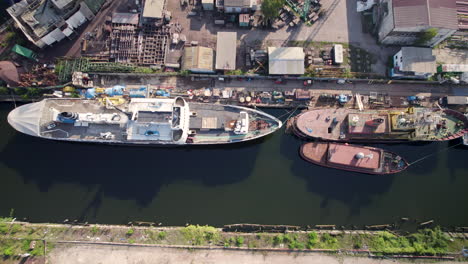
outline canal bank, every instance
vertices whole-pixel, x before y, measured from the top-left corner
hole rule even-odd
[[[405,260],[421,259],[434,261],[453,260],[464,260],[461,250],[464,246],[468,246],[466,239],[467,234],[461,233],[444,233],[439,228],[425,229],[406,235],[383,231],[345,230],[330,230],[286,231],[282,233],[261,232],[257,233],[229,232],[225,229],[206,226],[189,225],[185,227],[152,227],[107,225],[37,224],[16,221],[12,218],[1,218],[0,223],[0,254],[9,259],[19,259],[23,257],[42,257],[56,259],[48,263],[71,263],[67,261],[55,261],[70,248],[79,248],[85,259],[90,252],[98,250],[103,253],[99,260],[108,259],[102,256],[112,255],[114,249],[127,248],[127,254],[146,248],[157,250],[173,250],[206,251],[211,253],[224,251],[227,255],[241,255],[246,253],[267,255],[274,254],[299,254],[313,256],[313,253],[325,253],[338,258],[350,256],[355,257],[365,257],[379,260],[383,257]]]

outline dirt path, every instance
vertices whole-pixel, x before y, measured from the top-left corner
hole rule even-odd
[[[256,252],[236,250],[202,249],[193,250],[181,249],[165,248],[149,246],[134,246],[124,245],[120,246],[100,245],[89,245],[61,244],[56,246],[54,250],[48,255],[48,263],[53,264],[59,263],[76,264],[88,263],[117,264],[122,264],[133,263],[144,264],[148,263],[155,264],[176,264],[185,263],[208,264],[215,264],[219,263],[226,264],[282,264],[286,263],[293,264],[380,264],[410,263],[410,262],[399,260],[385,260],[369,258],[334,255],[329,255],[317,253],[304,253],[300,252],[296,253],[284,252]],[[436,263],[432,261],[427,262],[412,262],[413,263]],[[452,262],[436,262],[442,264],[454,263]],[[456,262],[459,263],[468,263],[468,262]]]

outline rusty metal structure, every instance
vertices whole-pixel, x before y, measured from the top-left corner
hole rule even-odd
[[[110,38],[110,49],[109,60],[114,62],[134,64],[144,66],[157,66],[165,63],[169,37],[170,32],[169,27],[161,23],[141,23],[138,14],[126,13],[114,13],[112,18]]]

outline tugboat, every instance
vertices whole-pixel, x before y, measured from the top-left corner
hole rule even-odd
[[[406,160],[394,153],[378,148],[355,145],[344,143],[322,142],[311,142],[303,145],[300,150],[300,155],[307,161],[321,166],[344,170],[370,174],[392,174],[400,172],[406,169],[409,165]]]
[[[443,141],[461,138],[468,129],[468,118],[461,113],[450,109],[439,109],[416,107],[412,107],[404,109],[368,110],[362,111],[354,109],[339,108],[335,109],[315,109],[307,111],[294,118],[292,127],[294,132],[298,137],[318,139],[327,141],[346,142],[377,142],[386,143],[416,141]]]
[[[224,144],[240,142],[256,139],[272,133],[281,128],[282,122],[276,118],[263,112],[245,107],[226,105],[195,103],[189,103],[180,97],[175,98],[138,98],[113,100],[105,97],[100,100],[66,99],[57,98],[53,99],[45,99],[39,102],[23,105],[11,111],[8,116],[8,123],[19,132],[42,138],[65,141],[103,143],[129,145],[201,145]]]

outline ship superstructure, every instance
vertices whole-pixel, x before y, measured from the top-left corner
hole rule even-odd
[[[21,106],[11,111],[8,117],[8,121],[15,129],[28,135],[57,140],[119,144],[133,144],[150,145],[221,144],[245,141],[255,139],[274,132],[282,126],[281,121],[272,116],[260,111],[243,107],[226,105],[195,103],[189,103],[180,97],[175,98],[133,98],[128,101],[123,99],[103,98],[99,100],[65,99],[45,99],[39,102]]]
[[[330,109],[316,109],[310,110],[299,115],[294,119],[293,128],[296,135],[306,138],[314,138],[331,141],[355,142],[393,142],[416,141],[444,141],[462,137],[468,126],[468,120],[463,114],[449,109],[440,109],[411,107],[404,109],[366,110],[362,111],[344,108]]]

